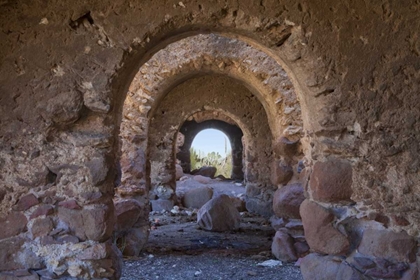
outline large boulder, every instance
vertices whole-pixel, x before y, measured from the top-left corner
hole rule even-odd
[[[313,168],[313,171],[311,175],[309,184],[313,199],[322,202],[335,202],[350,201],[352,193],[352,166],[347,162],[336,159],[332,159],[325,162],[316,162]]]
[[[271,248],[272,254],[278,259],[282,261],[288,262],[297,260],[297,255],[294,246],[294,239],[288,234],[286,230],[280,230],[278,231],[277,231],[273,239],[272,245]]]
[[[192,178],[197,182],[198,182],[202,184],[209,184],[211,182],[211,178],[204,176],[200,175],[196,175]]]
[[[134,228],[130,229],[127,233],[121,240],[124,244],[121,244],[121,250],[123,251],[123,255],[128,256],[138,256],[146,243],[148,239],[149,233],[149,228],[150,227],[147,226],[139,228]]]
[[[343,262],[338,258],[330,256],[322,256],[315,253],[312,253],[303,258],[300,264],[303,279],[308,280],[367,280],[371,278],[366,277],[359,272],[355,269]]]
[[[395,262],[414,262],[416,259],[416,255],[417,245],[415,240],[405,232],[395,232],[385,229],[368,228],[364,231],[362,239],[358,248],[358,250],[361,254],[368,255],[391,260]]]
[[[300,212],[304,229],[306,240],[311,249],[319,253],[335,255],[342,255],[346,253],[349,247],[349,241],[343,234],[333,227],[332,223],[335,216],[326,209],[315,203],[308,200],[305,200],[300,207]]]
[[[191,174],[196,175],[201,175],[207,177],[214,178],[215,175],[217,171],[216,167],[210,166],[204,166],[198,169],[194,169],[196,170],[191,171]]]
[[[169,211],[173,208],[174,204],[174,202],[173,200],[163,199],[159,199],[155,200],[150,200],[152,211],[156,211],[158,212],[165,211]]]
[[[300,214],[299,212],[300,204],[305,200],[303,188],[300,183],[293,184],[287,185],[279,189],[274,193],[273,200],[273,210],[276,216],[286,218],[300,219]]]
[[[223,194],[212,199],[205,204],[200,209],[197,214],[197,219],[198,225],[202,228],[206,230],[219,232],[233,230],[239,228],[240,224],[240,215],[237,209],[235,208],[230,199],[228,195]]]
[[[132,228],[136,222],[144,213],[143,207],[137,200],[131,199],[126,199],[122,200],[114,202],[115,209],[116,219],[115,230],[126,230]]]
[[[186,192],[183,197],[182,202],[185,207],[190,208],[195,208],[199,209],[213,197],[213,189],[209,187],[200,187],[192,189],[191,189]]]
[[[264,217],[268,218],[272,216],[273,214],[272,204],[273,204],[272,200],[267,201],[259,198],[248,197],[248,195],[245,200],[246,204],[246,210],[252,213],[256,213]]]

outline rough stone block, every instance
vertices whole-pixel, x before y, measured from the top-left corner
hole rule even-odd
[[[32,238],[34,238],[42,236],[46,236],[53,228],[53,223],[50,217],[45,217],[47,218],[40,218],[33,220],[32,224],[30,228],[30,232],[32,236]]]
[[[108,168],[108,164],[104,156],[100,156],[92,159],[85,164],[88,168],[90,172],[92,182],[94,186],[101,184],[106,178],[108,174],[109,169]]]
[[[82,241],[86,240],[103,241],[107,239],[112,235],[114,220],[114,214],[113,207],[105,204],[98,204],[96,205],[90,205],[81,210],[75,210],[62,207],[58,207],[58,215],[59,219],[66,223],[71,231]]]
[[[398,232],[400,233],[385,229],[379,229],[369,228],[364,231],[362,239],[358,248],[358,250],[361,254],[368,255],[391,260],[395,262],[414,262],[416,259],[417,242],[405,232]]]
[[[240,215],[236,208],[233,205],[229,197],[229,196],[223,194],[216,197],[207,202],[203,207],[201,207],[197,214],[197,222],[200,227],[206,230],[219,232],[233,230],[238,228],[240,224]]]
[[[51,205],[39,205],[30,216],[30,219],[33,219],[43,215],[47,216],[53,214],[54,212],[54,207]]]
[[[25,239],[18,237],[14,237],[0,241],[0,271],[5,271],[12,270],[23,269],[26,267],[18,261],[18,256],[21,250],[21,246],[25,243]]]
[[[114,203],[116,218],[115,230],[126,230],[132,228],[136,222],[144,213],[141,203],[134,199],[125,199],[123,200],[119,200]]]
[[[339,271],[339,268],[341,264],[341,261],[336,261],[332,258],[328,256],[323,256],[313,253],[304,257],[301,261],[300,266],[303,278],[306,280],[336,280],[336,277]]]
[[[270,201],[267,201],[257,198],[246,197],[245,201],[246,203],[246,208],[249,212],[254,213],[256,213],[267,218],[271,217],[273,214],[273,205],[272,207],[273,202],[269,200]]]
[[[305,199],[303,191],[302,185],[297,183],[293,184],[287,185],[279,189],[274,193],[273,200],[273,210],[277,217],[290,218],[299,219],[300,215],[299,211],[300,205]]]
[[[12,212],[5,216],[1,217],[0,218],[0,240],[6,238],[17,235],[22,232],[26,229],[27,221],[27,219],[23,213],[19,212]]]
[[[272,254],[278,259],[282,261],[289,262],[298,260],[297,259],[297,255],[294,246],[294,241],[292,237],[285,231],[283,230],[279,230],[281,231],[277,231],[273,239],[273,241],[271,247]]]
[[[152,211],[159,211],[157,212],[165,211],[169,211],[173,208],[174,204],[174,202],[173,200],[163,199],[159,199],[155,200],[150,200],[151,205],[152,207]]]
[[[35,205],[39,204],[38,198],[33,194],[27,194],[29,195],[22,196],[17,203],[13,208],[14,210],[19,211],[25,211]]]
[[[313,199],[322,202],[333,202],[350,201],[352,193],[352,168],[350,164],[340,160],[335,159],[324,162],[316,162],[313,168],[313,171],[311,175],[309,184]]]
[[[191,171],[191,174],[196,175],[200,175],[205,177],[214,178],[215,175],[217,171],[216,167],[210,166],[204,166],[200,168],[201,169]]]
[[[275,160],[272,164],[271,171],[271,182],[273,185],[277,185],[282,184],[282,185],[286,184],[292,179],[293,175],[293,168],[280,162],[276,161]]]
[[[326,254],[339,255],[345,254],[349,247],[349,242],[345,236],[332,226],[332,222],[334,218],[334,215],[324,208],[315,203],[308,200],[305,200],[301,205],[300,212],[307,242],[311,249],[317,252]]]
[[[42,114],[45,119],[49,119],[56,123],[65,124],[69,124],[77,121],[80,115],[80,112],[83,106],[83,101],[82,97],[80,93],[76,91],[71,91],[69,92],[64,92],[56,94],[56,96],[50,99],[40,106],[42,109]]]
[[[138,228],[134,228],[130,229],[126,235],[119,240],[120,249],[123,251],[123,255],[128,256],[138,256],[146,243],[148,239],[149,234],[149,230],[148,226],[144,226],[146,227]]]
[[[212,180],[208,177],[200,175],[196,175],[192,178],[196,181],[202,184],[209,184],[211,181]]]
[[[89,208],[84,207],[82,214],[84,225],[86,235],[87,239],[97,241],[104,241],[112,236],[114,222],[115,220],[114,213],[114,209],[113,205],[105,204],[97,204],[95,205],[89,205]]]
[[[209,187],[199,187],[197,188],[191,189],[187,191],[186,192],[183,197],[182,201],[184,206],[188,208],[194,208],[199,209],[213,197],[213,189]]]

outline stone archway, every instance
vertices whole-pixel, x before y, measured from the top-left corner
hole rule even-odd
[[[151,185],[157,186],[155,194],[159,197],[171,198],[174,188],[174,180],[173,145],[176,129],[181,123],[175,123],[166,131],[175,130],[166,136],[158,137],[160,141],[152,140],[153,146],[147,147],[147,135],[159,135],[149,130],[149,118],[151,118],[151,130],[157,117],[162,118],[165,112],[172,112],[166,109],[156,114],[164,99],[165,93],[171,90],[176,85],[201,73],[223,73],[244,82],[263,105],[264,109],[260,109],[255,118],[248,114],[242,114],[246,118],[250,118],[252,124],[267,113],[268,122],[262,120],[255,128],[264,136],[254,138],[258,141],[269,141],[255,146],[251,141],[248,147],[249,154],[245,156],[250,159],[246,167],[248,180],[255,183],[250,192],[255,199],[250,208],[258,212],[271,213],[271,198],[275,188],[270,182],[271,138],[267,135],[284,135],[295,137],[302,131],[299,104],[293,90],[293,86],[279,64],[264,53],[241,41],[210,34],[194,36],[172,44],[160,51],[141,67],[131,86],[125,103],[120,135],[122,140],[122,161],[129,165],[122,164],[122,176],[120,189],[147,189],[146,166],[142,156],[146,153],[154,154],[154,149],[165,156],[158,156],[159,160],[153,166],[153,160],[150,167],[152,178],[161,178]],[[133,176],[131,171],[136,163],[140,163],[144,170],[139,177]],[[260,156],[253,152],[253,147],[261,147]],[[194,107],[187,110],[191,113],[181,112],[187,115],[192,113],[198,109]],[[185,49],[192,51],[185,55]],[[213,104],[203,104],[204,108]],[[227,52],[216,51],[222,48]],[[164,130],[158,125],[160,133]],[[269,128],[263,124],[268,123]]]
[[[198,133],[205,129],[209,129],[210,128],[218,130],[224,133],[228,137],[231,146],[232,160],[232,169],[230,178],[236,180],[244,180],[243,165],[242,163],[243,159],[243,151],[242,138],[243,134],[240,128],[236,124],[215,119],[203,120],[197,122],[193,116],[191,119],[184,122],[179,131],[184,137],[184,142],[176,156],[177,159],[181,162],[180,164],[184,172],[191,173],[190,152],[191,145]]]
[[[417,106],[418,54],[418,4],[396,5],[390,1],[379,7],[376,3],[319,3],[315,1],[284,1],[281,6],[276,1],[226,3],[222,1],[167,5],[160,1],[122,5],[107,0],[93,3],[77,2],[83,5],[59,2],[46,6],[39,3],[7,2],[1,4],[0,22],[3,29],[0,52],[1,121],[0,196],[1,225],[10,225],[0,238],[1,246],[6,257],[0,269],[11,271],[30,268],[56,273],[63,277],[117,277],[120,269],[116,251],[108,242],[114,225],[112,205],[114,162],[120,148],[117,141],[127,89],[138,70],[152,55],[172,42],[201,33],[218,33],[227,37],[240,39],[253,47],[262,49],[286,69],[300,99],[304,128],[301,142],[307,158],[305,171],[301,178],[307,188],[306,213],[315,213],[314,209],[326,214],[329,233],[342,233],[352,242],[349,251],[340,254],[347,260],[338,265],[356,273],[347,263],[355,264],[352,255],[357,249],[379,269],[384,260],[411,263],[414,278],[417,271],[412,252],[405,249],[402,255],[393,246],[378,250],[398,239],[405,245],[398,248],[415,248],[415,238],[419,236],[418,195],[419,170],[418,157],[419,129],[416,119],[419,114]],[[128,164],[138,158],[141,168],[122,175],[128,186],[136,185],[133,191],[120,189],[119,195],[135,196],[141,201],[147,191],[142,159],[146,149],[128,150]],[[140,133],[123,135],[129,142],[142,146],[144,142],[143,127],[148,127],[147,119],[139,118],[131,129]],[[326,251],[314,229],[312,247],[324,254],[339,254],[333,251]],[[93,248],[101,252],[101,260],[83,259]],[[67,234],[77,244],[54,244]],[[311,254],[311,258],[327,262],[337,268],[337,261]],[[99,223],[72,223],[79,218]],[[109,264],[103,269],[99,267],[103,259]],[[328,172],[332,167],[338,170],[332,174]],[[324,224],[317,224],[312,228],[322,228]],[[261,87],[253,93],[265,92]],[[278,141],[280,147],[288,141]]]

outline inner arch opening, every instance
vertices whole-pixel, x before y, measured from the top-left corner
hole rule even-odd
[[[194,169],[197,169],[207,164],[206,159],[209,164],[207,153],[216,152],[209,158],[216,157],[219,162],[215,176],[220,174],[224,177],[236,180],[243,180],[242,162],[243,154],[242,136],[243,136],[242,130],[237,126],[220,120],[208,120],[201,122],[196,122],[195,120],[187,121],[180,127],[180,132],[184,137],[184,143],[177,154],[177,158],[184,172],[189,173],[194,173]],[[219,135],[219,148],[214,150],[215,144],[211,137],[217,137],[214,135]],[[192,147],[194,150],[195,154],[190,153]],[[200,140],[200,135],[204,135],[204,139]],[[193,162],[195,158],[197,162]],[[200,143],[202,148],[199,147]]]
[[[231,146],[228,137],[221,131],[214,129],[206,129],[197,134],[192,143],[190,150],[190,159],[192,172],[206,166],[210,166],[215,168],[215,177],[220,175],[226,178],[231,178],[232,166]]]

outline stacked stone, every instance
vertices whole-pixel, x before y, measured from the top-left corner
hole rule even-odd
[[[375,214],[357,219],[353,216],[348,217],[347,213],[352,210],[354,204],[351,199],[352,191],[352,168],[349,162],[332,158],[324,162],[316,162],[313,167],[306,193],[308,198],[301,204],[300,209],[306,239],[312,252],[302,259],[300,266],[305,279],[419,279],[417,264],[417,243],[415,239],[403,231],[397,232],[387,228],[389,221],[388,217]]]
[[[110,154],[112,150],[112,128],[104,124],[110,109],[109,97],[87,81],[81,85],[80,91],[63,92],[50,99],[40,103],[40,112],[48,124],[50,130],[57,130],[54,138],[39,134],[38,138],[45,139],[44,146],[33,143],[21,149],[37,149],[24,160],[32,162],[17,181],[19,193],[13,197],[5,193],[1,199],[8,195],[8,203],[14,203],[10,210],[0,217],[0,278],[7,277],[15,278],[36,279],[40,277],[77,279],[82,278],[105,278],[114,279],[119,277],[122,265],[120,252],[112,241],[114,222],[114,207],[112,202],[113,184],[110,180],[113,174],[110,170]],[[85,107],[84,118],[80,117]]]

